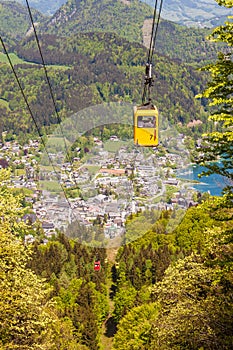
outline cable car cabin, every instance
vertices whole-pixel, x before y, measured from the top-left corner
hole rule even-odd
[[[141,146],[148,146],[150,147],[157,146],[159,142],[158,137],[158,110],[156,106],[149,102],[149,103],[134,107],[134,144]]]
[[[95,261],[94,264],[94,271],[100,271],[101,267],[101,264],[99,260],[97,261]]]

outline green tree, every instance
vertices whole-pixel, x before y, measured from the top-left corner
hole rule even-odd
[[[114,338],[114,349],[121,350],[125,350],[127,345],[127,350],[147,349],[147,346],[150,340],[150,335],[152,327],[153,322],[157,319],[158,313],[158,305],[155,303],[151,303],[136,307],[131,311],[121,320],[119,324],[117,333]]]
[[[232,267],[228,266],[222,261],[223,267],[217,266],[213,267],[203,263],[203,259],[198,256],[193,255],[178,262],[175,267],[168,268],[164,280],[153,288],[154,298],[161,306],[161,311],[151,333],[151,345],[150,349],[155,349],[157,345],[159,349],[212,349],[230,349],[233,344],[233,338],[231,333],[232,323],[232,283],[231,279]]]
[[[118,310],[121,315],[116,336],[114,342],[114,348],[119,350],[124,348],[123,344],[127,344],[127,349],[143,349],[152,350],[156,349],[167,350],[215,350],[219,349],[226,350],[231,349],[233,345],[232,328],[233,303],[232,292],[233,288],[232,279],[232,257],[233,211],[224,197],[207,201],[198,208],[191,208],[176,233],[177,242],[182,250],[183,246],[186,257],[170,264],[161,280],[148,289],[149,294],[145,294],[145,286],[143,293],[143,304],[138,307],[127,309],[125,313],[121,313],[125,304],[122,298],[116,299],[117,305],[122,307]],[[152,251],[150,256],[152,264],[156,258]],[[151,267],[151,263],[147,261],[147,267]],[[132,305],[137,305],[136,297]],[[119,285],[119,295],[122,290]],[[146,317],[150,321],[147,325]]]
[[[49,291],[44,282],[35,275],[31,270],[27,268],[27,263],[30,258],[30,251],[29,247],[25,246],[20,236],[27,232],[26,224],[20,218],[24,213],[20,206],[20,198],[14,196],[11,191],[3,184],[2,180],[9,178],[9,172],[5,171],[0,171],[0,236],[0,288],[1,292],[0,309],[0,345],[5,349],[35,349],[39,347],[42,349],[49,349],[51,348],[47,341],[51,338],[51,324],[53,319],[49,313],[48,296]]]
[[[199,162],[207,167],[208,171],[203,174],[209,174],[216,173],[225,176],[228,180],[226,184],[226,192],[232,192],[233,184],[233,175],[232,171],[233,165],[233,147],[232,145],[233,139],[233,66],[232,53],[230,49],[233,45],[233,27],[232,16],[229,16],[225,24],[214,29],[209,39],[216,42],[224,43],[224,49],[228,46],[230,51],[226,52],[220,52],[216,62],[201,69],[207,71],[211,74],[211,80],[208,84],[207,89],[197,97],[207,98],[209,101],[209,106],[213,106],[213,111],[208,119],[213,121],[215,126],[215,130],[209,133],[203,135],[203,144],[200,152]],[[215,0],[221,5],[231,8],[233,7],[233,0]],[[221,163],[209,163],[213,161],[221,159]]]
[[[80,334],[76,330],[71,319],[62,315],[62,307],[65,308],[78,292],[81,285],[82,281],[75,279],[71,280],[67,290],[61,287],[60,298],[55,298],[51,301],[51,294],[52,288],[48,287],[44,280],[36,275],[29,266],[33,259],[32,258],[31,246],[25,245],[23,239],[28,232],[28,228],[22,219],[25,212],[21,207],[22,196],[17,195],[5,185],[9,178],[10,172],[2,169],[0,172],[0,289],[1,293],[0,306],[0,350],[57,350],[84,350],[88,349],[84,345],[80,344]],[[63,246],[59,243],[58,245],[53,245],[56,249],[51,251],[51,260],[56,260],[56,258],[63,261],[63,274],[60,278],[64,279],[63,275],[67,272],[67,281],[69,274],[73,276],[74,263],[66,264]],[[42,260],[41,265],[47,263],[40,254]],[[54,280],[57,280],[55,273],[50,272],[53,276]],[[54,255],[57,251],[61,253],[58,256]],[[52,271],[57,269],[55,263]],[[52,247],[48,245],[48,250]],[[69,246],[67,242],[67,250]]]
[[[135,301],[137,293],[136,289],[128,282],[126,281],[124,272],[121,276],[121,281],[118,287],[118,289],[114,298],[115,307],[113,313],[114,320],[117,322],[124,316],[125,316],[130,309],[135,305]]]

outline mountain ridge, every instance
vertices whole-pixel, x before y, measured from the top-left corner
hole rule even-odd
[[[78,32],[114,32],[130,41],[138,41],[142,42],[142,29],[145,18],[153,16],[153,11],[151,7],[138,0],[129,1],[115,0],[116,1],[108,0],[84,0],[69,0],[43,25],[41,27],[41,32],[66,36],[70,34],[74,34]]]
[[[93,14],[93,3],[101,13],[112,32],[107,33],[102,30],[95,32],[76,32],[78,25],[73,21],[71,29],[69,21],[61,21],[60,36],[42,32],[42,27],[38,33],[46,65],[63,66],[52,68],[51,73],[60,107],[64,115],[71,112],[77,112],[76,103],[79,108],[84,108],[92,104],[111,101],[116,102],[123,100],[130,102],[138,102],[141,98],[140,94],[142,90],[144,70],[147,50],[142,44],[142,35],[139,31],[146,17],[144,12],[140,14],[141,21],[137,28],[139,32],[135,32],[135,18],[131,15],[127,24],[134,32],[130,42],[128,38],[128,32],[123,32],[123,36],[111,27],[113,13],[109,9],[114,9],[119,17],[124,13],[126,18],[132,9],[139,13],[141,8],[145,7],[148,11],[147,20],[151,18],[152,11],[149,7],[136,0],[132,2],[132,6],[119,0],[114,3],[109,0],[101,0],[77,1],[71,0],[62,9],[72,17],[76,17],[77,10],[80,18],[84,18],[84,24],[92,24]],[[165,114],[171,115],[176,122],[187,123],[191,118],[191,113],[204,118],[205,112],[193,98],[204,82],[191,66],[186,66],[203,60],[212,53],[216,54],[216,49],[207,50],[206,43],[203,39],[203,34],[201,30],[196,30],[196,37],[190,33],[195,31],[185,28],[185,34],[179,44],[178,40],[182,27],[167,21],[161,21],[155,55],[155,78],[156,82],[154,90],[159,107]],[[42,112],[47,117],[46,125],[54,124],[53,109],[50,105],[43,86],[42,78],[43,74],[40,70],[41,61],[35,39],[33,35],[11,47],[11,52],[17,53],[21,59],[37,63],[37,67],[25,65],[22,61],[15,62],[17,67],[23,76],[24,83],[30,93],[30,97],[39,119]],[[10,80],[4,75],[10,73],[3,64],[1,70],[6,73],[1,77],[1,88],[4,92],[2,105],[8,107],[8,111],[2,111],[8,129],[12,129],[12,125],[17,124],[19,115],[22,119],[22,125],[29,131],[28,121],[24,121],[25,115],[21,110],[22,102],[18,92],[14,86],[14,94],[8,91],[8,85],[12,86]],[[10,109],[14,115],[9,122],[6,121]],[[64,38],[65,33],[63,25],[68,23],[67,37]],[[166,45],[159,49],[158,43]],[[94,16],[99,20],[97,11]],[[109,10],[112,16],[107,16]],[[79,4],[85,4],[84,8]],[[134,41],[135,35],[138,41]],[[136,7],[140,3],[141,7]],[[91,7],[92,11],[87,11]],[[47,116],[49,110],[50,117]],[[202,48],[204,53],[202,57]]]
[[[75,0],[69,0],[66,4],[59,9],[45,24],[40,27],[40,33],[54,34],[62,36],[68,36],[82,32],[108,32],[115,33],[131,42],[136,42],[143,43],[146,47],[151,35],[153,12],[152,8],[138,0],[131,1],[133,2],[118,0],[114,2],[110,0],[91,0],[87,1]],[[209,60],[213,59],[217,52],[217,44],[208,42],[205,38],[208,33],[207,29],[194,28],[190,29],[166,20],[161,20],[158,31],[156,47],[156,52],[186,62],[190,62],[195,55],[193,61],[200,62],[204,60],[209,56]],[[93,12],[96,13],[93,19]]]
[[[213,27],[222,23],[223,23],[227,15],[229,15],[229,10],[222,6],[220,6],[213,0],[203,0],[199,1],[193,0],[166,0],[163,4],[162,14],[162,18],[175,22],[179,24],[188,26],[189,27],[201,27],[199,28],[208,27]],[[155,0],[141,0],[144,2],[154,7]]]
[[[51,15],[58,10],[59,7],[63,5],[66,1],[67,0],[30,0],[29,5],[30,3],[31,8],[37,10],[45,15]],[[1,0],[1,2],[15,2],[15,1],[25,6],[25,0]]]
[[[31,27],[31,24],[27,9],[16,1],[10,2],[6,1],[2,2],[1,0],[0,5],[0,12],[1,32],[1,36],[9,42],[11,41],[18,40],[25,36],[28,31]],[[43,21],[46,17],[36,10],[32,9],[32,14],[35,22],[39,22]]]
[[[225,18],[228,13],[225,7],[221,7],[213,0],[202,0],[198,1],[190,0],[166,0],[163,5],[162,12],[162,18],[168,20],[184,25],[192,27],[212,27],[224,22]],[[68,1],[66,0],[30,0],[31,7],[36,9],[44,14],[52,16],[63,5]],[[140,0],[154,8],[155,0]],[[22,0],[16,0],[18,2],[24,5],[26,1]],[[126,0],[121,0],[125,4],[130,1]],[[0,0],[3,1],[11,2],[15,0]]]
[[[153,9],[137,0],[131,2],[120,0],[114,2],[110,0],[69,0],[66,4],[59,9],[52,17],[47,19],[37,12],[33,11],[34,22],[38,22],[37,31],[41,36],[43,33],[54,34],[67,37],[80,32],[104,32],[115,33],[129,41],[142,43],[147,47],[151,34]],[[211,60],[215,58],[218,50],[217,44],[208,42],[205,38],[208,33],[207,29],[193,28],[188,28],[166,20],[161,20],[160,22],[155,50],[157,54],[162,54],[174,59],[178,59],[184,62],[190,63],[197,62],[199,65],[207,59]],[[14,45],[14,39],[20,39],[25,37],[27,31],[30,27],[30,23],[27,10],[16,2],[4,2],[2,7],[9,8],[7,12],[2,11],[0,16],[4,32],[3,38],[9,40],[7,37],[10,37],[11,44]],[[19,21],[15,21],[16,15],[20,19],[20,12],[24,13],[23,24],[18,25],[17,30],[14,30],[15,26]]]
[[[67,116],[91,105],[99,104],[103,102],[114,102],[125,101],[133,103],[140,103],[143,86],[144,64],[148,52],[145,47],[137,43],[131,43],[115,34],[107,33],[80,33],[64,40],[53,35],[46,35],[40,39],[45,61],[49,71],[49,75],[61,116]],[[152,97],[156,102],[160,111],[170,120],[186,124],[195,115],[205,119],[205,113],[199,101],[193,98],[205,84],[205,77],[190,67],[163,56],[156,56],[156,64],[154,75],[156,83],[153,89]],[[46,125],[55,124],[56,120],[45,82],[43,71],[40,67],[40,59],[34,38],[31,37],[14,49],[20,57],[37,65],[19,64],[15,66],[29,99],[36,118],[40,121],[43,114],[46,119]],[[0,90],[4,92],[2,96],[9,109],[2,109],[2,130],[14,130],[18,132],[29,132],[32,126],[32,122],[27,114],[22,98],[7,64],[1,64]]]

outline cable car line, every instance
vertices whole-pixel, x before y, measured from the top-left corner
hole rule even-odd
[[[64,143],[65,148],[67,157],[71,165],[71,166],[73,170],[73,162],[69,154],[69,153],[64,133],[62,126],[61,120],[56,103],[55,98],[50,80],[48,74],[48,73],[43,55],[41,47],[37,33],[36,29],[31,10],[28,0],[26,0],[27,7],[29,15],[33,29],[36,41],[40,55],[47,83],[49,88],[50,94],[54,108],[57,119],[58,125],[59,125],[62,136]],[[76,179],[74,176],[73,179],[77,187],[77,185]]]
[[[63,138],[67,156],[68,156],[70,163],[72,163],[70,160],[68,149],[65,138],[61,122],[61,118],[60,118],[57,106],[55,100],[54,94],[53,92],[51,83],[49,78],[48,73],[40,44],[35,25],[32,14],[29,4],[28,0],[26,0],[26,2],[28,10],[29,15],[33,29],[36,41],[40,55],[42,64],[47,82],[49,89],[50,94],[54,108],[57,119],[61,132]]]
[[[26,96],[23,89],[18,77],[11,59],[8,53],[7,49],[1,36],[0,35],[0,40],[4,51],[7,57],[9,63],[18,85],[28,110],[33,121],[44,148],[49,160],[49,161],[53,168],[53,170],[57,177],[58,180],[59,178],[59,174],[56,169],[53,163],[52,159],[47,150],[45,142],[41,133],[40,128],[33,113],[29,104]],[[72,207],[68,197],[67,196],[64,186],[59,182],[60,186],[68,203],[70,208],[72,209]]]
[[[155,8],[153,16],[152,28],[150,42],[148,54],[148,57],[147,62],[150,62],[151,60],[151,56],[152,48],[154,32],[155,21],[157,10],[157,1],[159,0],[156,0],[155,4]]]
[[[156,41],[157,37],[158,30],[161,14],[163,4],[163,0],[160,0],[160,4],[159,8],[157,22],[156,20],[157,8],[158,4],[158,0],[156,0],[155,4],[153,20],[152,28],[150,45],[148,55],[148,62],[151,63],[152,63],[155,46]],[[156,23],[156,27],[155,25]]]
[[[39,39],[37,33],[30,6],[28,0],[26,0],[27,7],[29,15],[33,29],[36,41],[40,55],[42,64],[44,71],[47,83],[49,88],[50,94],[54,108],[58,123],[65,147],[66,155],[71,166],[71,176],[76,188],[78,188],[78,184],[75,176],[72,176],[74,171],[74,167],[72,157],[70,156],[64,132],[58,110],[56,103],[55,98],[52,87],[49,77],[47,69],[43,55]],[[69,177],[69,172],[68,174],[67,170],[65,171],[68,177]]]
[[[153,57],[155,49],[155,45],[157,37],[158,30],[160,19],[163,4],[163,0],[160,0],[160,3],[158,13],[157,21],[156,22],[156,17],[158,4],[158,0],[156,0],[155,3],[153,19],[152,26],[151,36],[150,40],[150,44],[148,52],[148,56],[146,66],[145,78],[144,87],[142,98],[142,103],[144,104],[146,99],[146,95],[147,95],[148,103],[151,99],[151,96],[150,91],[154,81],[152,75],[152,69]]]
[[[160,0],[160,4],[158,12],[157,21],[156,18],[158,4],[158,0],[155,0],[154,14],[153,16],[151,37],[150,40],[150,44],[146,66],[144,87],[142,97],[142,104],[139,106],[134,106],[133,116],[134,120],[134,144],[138,146],[143,146],[154,147],[158,146],[159,142],[159,135],[158,131],[159,127],[158,108],[151,102],[151,88],[153,85],[154,80],[152,76],[152,65],[155,46],[160,18],[163,2],[163,0]]]

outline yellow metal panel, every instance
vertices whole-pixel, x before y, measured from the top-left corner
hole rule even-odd
[[[157,146],[159,142],[158,137],[158,112],[157,108],[153,105],[153,109],[143,108],[143,106],[139,106],[141,107],[135,107],[134,110],[134,142],[136,145],[143,146],[148,146],[150,147]],[[150,125],[150,127],[147,126]]]

